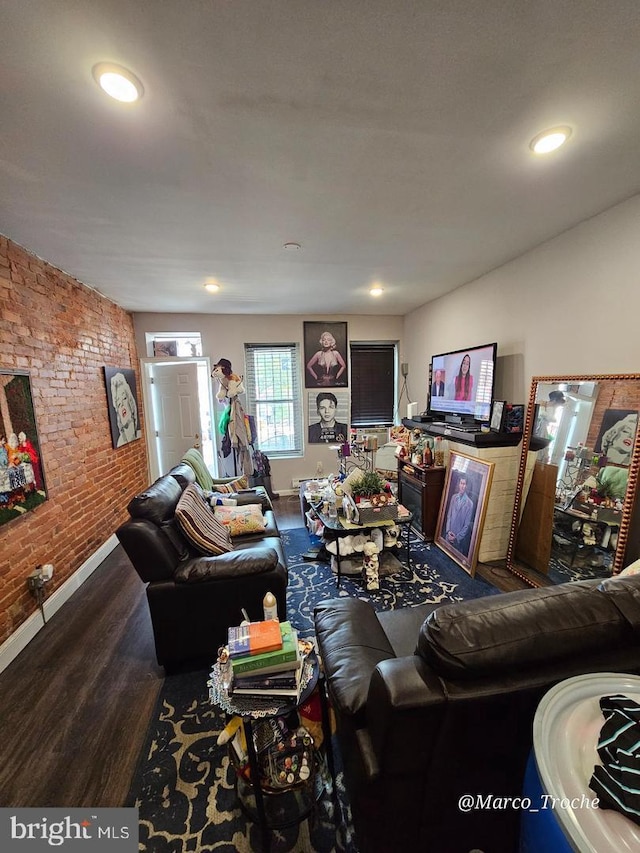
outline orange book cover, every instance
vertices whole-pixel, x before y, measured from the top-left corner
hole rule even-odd
[[[281,650],[283,643],[280,623],[275,620],[267,620],[229,628],[228,642],[231,658],[248,654],[252,655],[267,652]]]

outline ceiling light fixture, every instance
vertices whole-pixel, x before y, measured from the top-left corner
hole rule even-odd
[[[535,136],[530,143],[530,147],[535,154],[546,154],[552,152],[561,146],[568,140],[572,133],[571,127],[566,126],[559,126],[544,131]]]
[[[301,249],[301,244],[300,244],[296,242],[287,242],[283,244],[283,249],[289,251],[297,251]]]
[[[377,297],[381,295],[384,291],[383,287],[378,284],[376,284],[371,287],[369,292],[371,296]]]
[[[204,285],[205,289],[210,293],[215,293],[219,292],[220,288],[219,284],[213,280],[208,280]]]
[[[116,64],[103,62],[95,65],[92,70],[94,78],[103,91],[118,101],[131,104],[141,98],[144,93],[144,88],[140,80],[129,70]]]

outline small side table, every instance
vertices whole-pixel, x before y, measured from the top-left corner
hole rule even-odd
[[[324,789],[324,785],[315,765],[322,758],[314,745],[314,766],[308,780],[277,790],[264,791],[260,782],[260,768],[254,741],[254,722],[264,717],[272,720],[290,715],[306,702],[318,686],[321,705],[323,740],[332,793],[337,817],[341,814],[337,795],[329,713],[324,678],[314,651],[303,661],[302,688],[299,700],[279,703],[277,699],[263,700],[245,696],[241,697],[229,696],[223,684],[219,667],[216,662],[211,674],[210,687],[210,700],[228,715],[242,717],[246,739],[250,779],[246,780],[236,774],[236,792],[240,806],[248,818],[257,822],[261,832],[263,852],[269,853],[272,830],[300,823],[310,816]],[[277,819],[268,813],[265,800],[273,797],[287,803],[280,808],[281,816]],[[255,809],[249,804],[252,797],[255,801]]]
[[[397,525],[406,529],[407,566],[411,570],[410,532],[414,514],[410,512],[393,520],[372,522],[367,524],[362,524],[349,521],[340,513],[333,518],[316,508],[315,511],[324,526],[328,538],[339,539],[343,537],[360,533],[368,533],[377,528],[384,530],[385,527],[391,527]],[[339,542],[336,547],[336,555],[337,575],[336,586],[340,586],[341,576],[341,559]]]

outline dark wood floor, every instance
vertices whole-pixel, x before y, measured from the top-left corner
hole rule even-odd
[[[0,807],[92,806],[97,807],[122,806],[125,799],[164,675],[156,664],[151,625],[143,585],[119,545],[0,676]],[[302,525],[298,497],[277,500],[277,516],[280,529]]]
[[[151,626],[142,583],[119,545],[0,676],[0,807],[88,806],[106,807],[123,805],[164,675],[163,670],[156,665]],[[282,497],[275,503],[278,524],[283,529],[302,525],[298,497]],[[503,569],[482,566],[480,573],[497,586],[514,583]]]

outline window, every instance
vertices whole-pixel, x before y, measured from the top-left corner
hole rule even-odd
[[[351,364],[351,423],[353,427],[382,426],[391,426],[394,422],[395,381],[396,375],[396,345],[392,343],[352,343],[350,348]]]
[[[147,352],[147,356],[152,357],[174,356],[183,357],[198,357],[202,355],[201,333],[177,332],[175,333],[145,333]]]
[[[287,456],[302,456],[302,420],[300,382],[300,359],[298,344],[245,344],[245,383],[249,414],[254,415],[259,449],[272,458]]]

